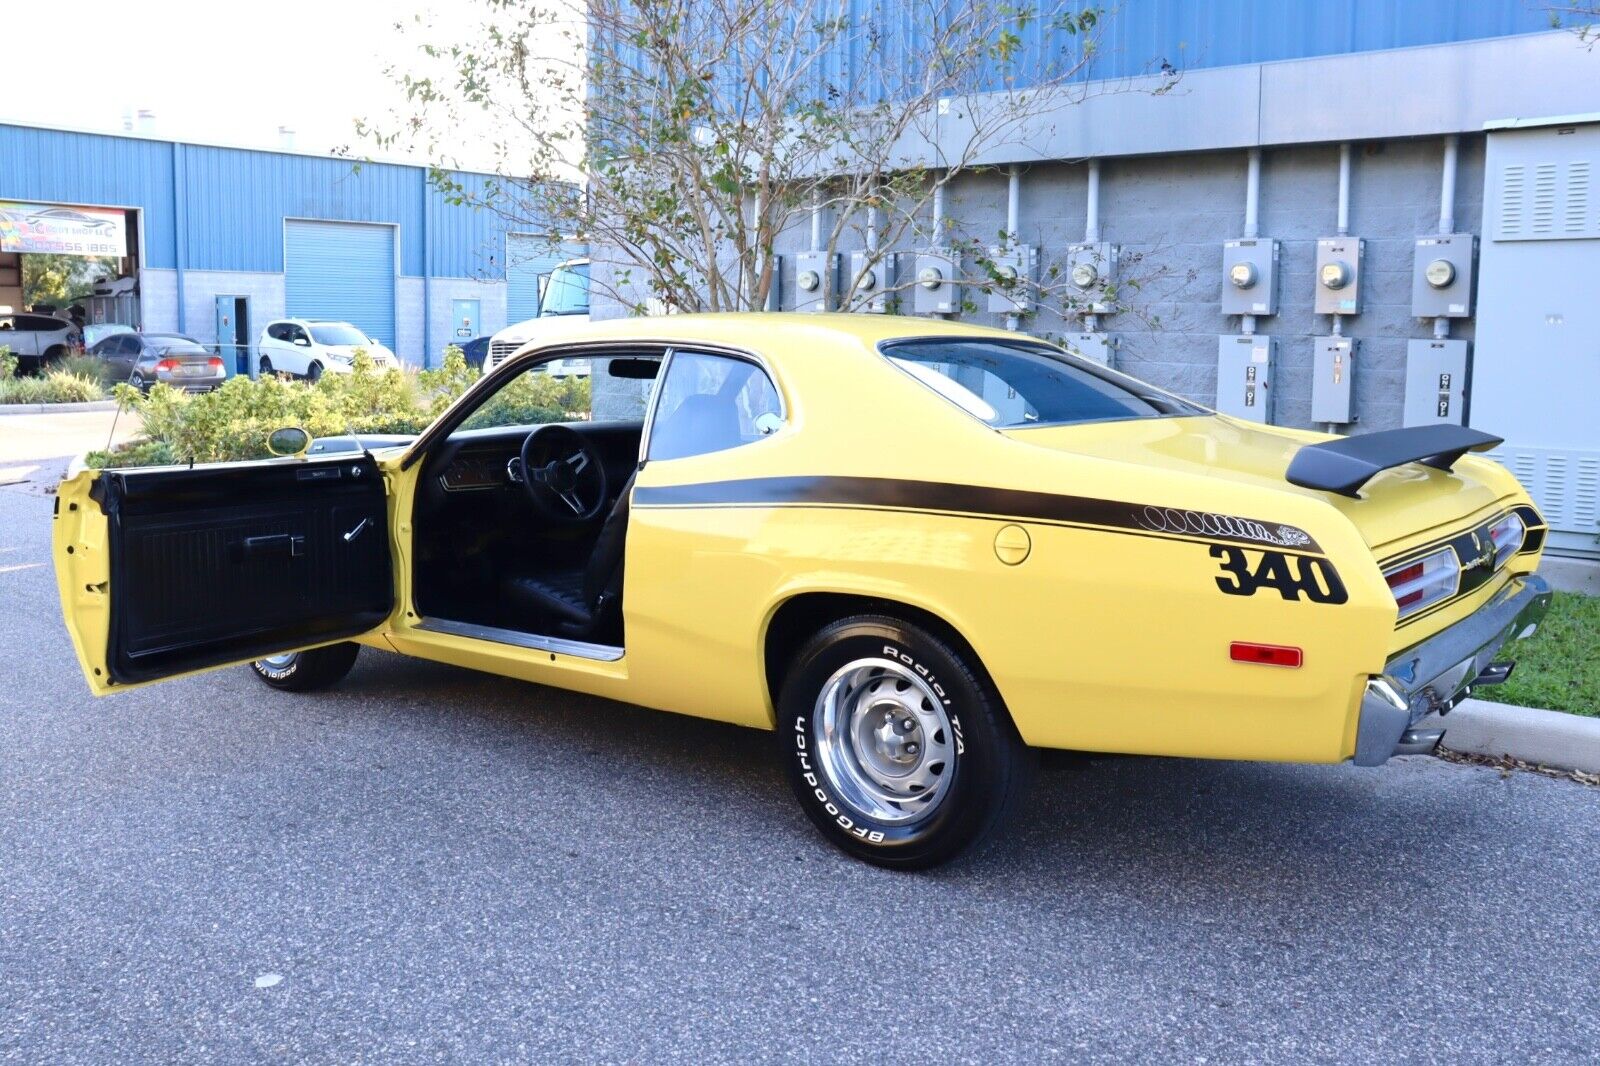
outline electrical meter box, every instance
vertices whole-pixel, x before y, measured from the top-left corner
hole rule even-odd
[[[1112,301],[1107,295],[1108,288],[1114,288],[1117,278],[1119,246],[1105,242],[1075,244],[1068,247],[1066,261],[1066,273],[1069,284],[1069,291],[1084,313],[1105,314],[1114,313],[1116,309]]]
[[[855,251],[850,254],[849,276],[846,280],[846,287],[853,284],[855,288],[851,309],[858,312],[873,313],[884,313],[888,310],[890,298],[896,280],[898,257],[897,253],[883,253],[869,268],[868,264],[871,253],[864,251]]]
[[[1068,333],[1064,338],[1065,346],[1071,353],[1103,366],[1110,367],[1114,366],[1114,355],[1118,342],[1115,335],[1097,331],[1091,332]]]
[[[1352,315],[1360,313],[1361,297],[1361,277],[1364,254],[1364,240],[1356,237],[1319,238],[1316,249],[1314,314]]]
[[[1277,309],[1277,277],[1281,246],[1276,239],[1240,239],[1225,242],[1223,250],[1223,277],[1221,310],[1224,315],[1244,315],[1273,316]]]
[[[1350,424],[1357,420],[1353,410],[1353,391],[1358,341],[1352,338],[1340,336],[1313,337],[1314,354],[1311,399],[1311,420],[1317,423]]]
[[[1471,316],[1474,290],[1477,244],[1476,236],[1469,234],[1450,234],[1418,238],[1416,242],[1413,275],[1413,314],[1420,318],[1464,318]]]
[[[1449,339],[1413,339],[1408,342],[1403,420],[1405,426],[1436,424],[1465,424],[1465,400],[1468,382],[1470,347],[1468,341]]]
[[[1011,314],[1027,314],[1033,308],[1033,295],[1031,286],[1019,282],[1031,282],[1036,278],[1037,262],[1037,249],[1028,245],[1018,245],[1009,249],[991,248],[989,254],[994,263],[994,273],[1001,278],[1016,279],[1019,283],[1010,288],[1003,288],[996,284],[991,287],[988,295],[987,310],[994,313]]]
[[[1273,380],[1276,362],[1277,344],[1274,338],[1258,335],[1224,335],[1219,337],[1216,409],[1221,413],[1262,423],[1270,423],[1272,419],[1273,397]]]
[[[794,266],[792,277],[795,312],[825,312],[833,309],[837,290],[837,276],[836,257],[825,252],[814,251],[798,253],[793,256]]]
[[[914,279],[912,304],[914,312],[920,314],[955,314],[961,310],[960,286],[956,280],[959,261],[951,250],[934,249],[915,256],[916,275]]]

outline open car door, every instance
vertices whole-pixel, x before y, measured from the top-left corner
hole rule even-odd
[[[379,626],[390,614],[395,600],[385,485],[376,461],[366,454],[324,459],[278,459],[245,463],[81,473],[60,484],[56,505],[53,553],[64,617],[88,683],[95,693],[358,636]]]

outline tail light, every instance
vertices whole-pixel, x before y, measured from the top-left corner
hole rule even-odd
[[[1490,527],[1489,534],[1495,549],[1494,565],[1497,569],[1512,555],[1521,549],[1526,535],[1526,527],[1521,517],[1512,511]]]
[[[224,367],[224,362],[219,356],[212,356],[208,361],[208,366],[213,370],[222,370]]]
[[[176,370],[179,365],[179,360],[172,358],[164,358],[156,363],[156,370],[161,371],[172,372]]]
[[[1399,608],[1399,616],[1403,618],[1451,596],[1458,590],[1460,576],[1460,564],[1453,549],[1446,547],[1417,560],[1386,571],[1384,575]]]

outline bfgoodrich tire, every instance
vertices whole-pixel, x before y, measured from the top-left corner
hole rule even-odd
[[[779,701],[777,734],[790,782],[805,812],[826,838],[848,853],[874,864],[901,869],[928,868],[964,855],[992,836],[1018,806],[1030,778],[1034,759],[1018,735],[998,695],[970,654],[917,626],[888,616],[862,615],[837,621],[817,633],[799,650],[785,676]]]
[[[254,661],[250,666],[258,678],[272,687],[287,691],[304,692],[330,687],[342,679],[352,668],[360,649],[354,642],[344,642],[307,651],[288,653]]]

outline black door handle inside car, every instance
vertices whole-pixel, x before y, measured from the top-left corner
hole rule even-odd
[[[242,556],[254,556],[283,554],[293,557],[304,556],[305,537],[301,535],[277,534],[248,537],[242,541]]]

